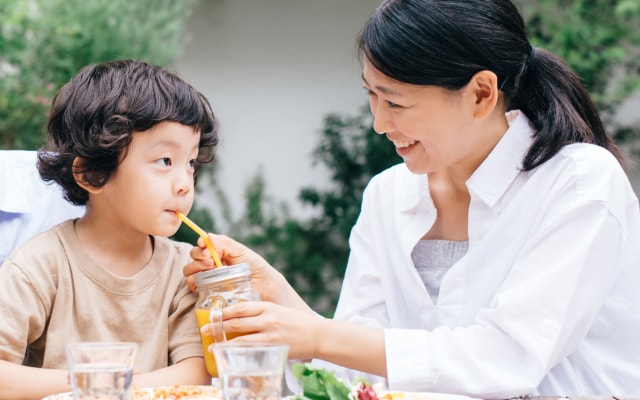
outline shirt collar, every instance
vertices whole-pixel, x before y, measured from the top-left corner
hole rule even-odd
[[[406,173],[402,174],[401,179],[397,179],[395,192],[400,194],[398,201],[399,207],[402,212],[409,212],[425,206],[424,200],[429,200],[428,204],[432,205],[431,199],[428,188],[428,178],[426,174],[415,174],[408,170],[404,162],[402,166],[406,171]]]
[[[506,114],[509,127],[499,142],[467,181],[467,186],[472,193],[489,206],[493,206],[497,202],[521,171],[522,159],[530,147],[534,130],[531,126],[528,118],[517,109]],[[397,193],[404,194],[399,199],[400,211],[409,212],[419,207],[425,207],[433,206],[432,202],[424,203],[425,198],[431,200],[428,191],[428,179],[426,174],[418,174],[408,173],[398,180],[399,187]]]
[[[522,171],[522,160],[530,147],[534,130],[530,124],[529,120],[521,111],[515,110],[506,114],[509,127],[501,139],[487,157],[466,182],[471,194],[478,198],[490,207],[494,205],[506,191],[511,184]]]

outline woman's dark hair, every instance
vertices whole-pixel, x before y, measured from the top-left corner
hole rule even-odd
[[[457,91],[465,86],[476,73],[488,69],[497,75],[499,88],[504,92],[507,110],[519,109],[525,113],[537,131],[532,144],[524,158],[522,167],[525,171],[533,169],[551,158],[565,145],[578,142],[592,143],[606,148],[622,163],[623,158],[618,148],[607,135],[595,106],[578,78],[560,58],[545,50],[532,47],[527,37],[522,17],[511,0],[384,0],[370,18],[359,35],[357,43],[360,54],[378,70],[390,78],[410,84],[437,86]]]
[[[134,131],[144,131],[163,121],[177,122],[200,131],[199,149],[195,167],[197,172],[201,166],[213,160],[215,147],[218,141],[216,122],[209,103],[204,96],[183,80],[163,68],[135,60],[120,60],[87,66],[59,90],[54,98],[48,121],[48,144],[38,151],[38,169],[43,180],[57,182],[63,187],[67,200],[76,205],[86,204],[89,194],[75,182],[73,162],[76,157],[82,158],[80,170],[76,164],[76,172],[83,174],[85,181],[92,186],[101,187],[111,178],[125,155]]]

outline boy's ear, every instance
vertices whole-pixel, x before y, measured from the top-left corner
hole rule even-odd
[[[97,188],[89,184],[85,179],[85,174],[84,159],[80,157],[75,157],[74,162],[73,160],[72,168],[74,179],[79,186],[84,189],[88,192],[93,194],[98,193],[102,191],[101,187]]]
[[[473,75],[468,85],[474,104],[474,117],[481,119],[487,117],[496,107],[500,98],[500,93],[498,87],[498,77],[494,72],[487,70],[482,70]]]

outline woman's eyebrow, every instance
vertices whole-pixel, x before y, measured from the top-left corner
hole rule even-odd
[[[391,95],[395,96],[402,97],[402,94],[396,90],[392,88],[384,86],[376,86],[375,88],[381,92],[387,95]],[[370,86],[363,74],[361,74],[361,78],[366,86]]]

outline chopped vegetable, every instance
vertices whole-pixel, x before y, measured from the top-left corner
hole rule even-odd
[[[376,390],[370,385],[364,382],[360,382],[358,386],[357,393],[358,400],[378,400],[378,396]]]
[[[357,386],[349,384],[338,378],[334,372],[313,366],[310,364],[307,363],[303,364],[294,364],[291,368],[293,374],[302,388],[303,394],[295,396],[295,400],[379,400],[375,390],[369,383],[364,380],[358,381]]]

